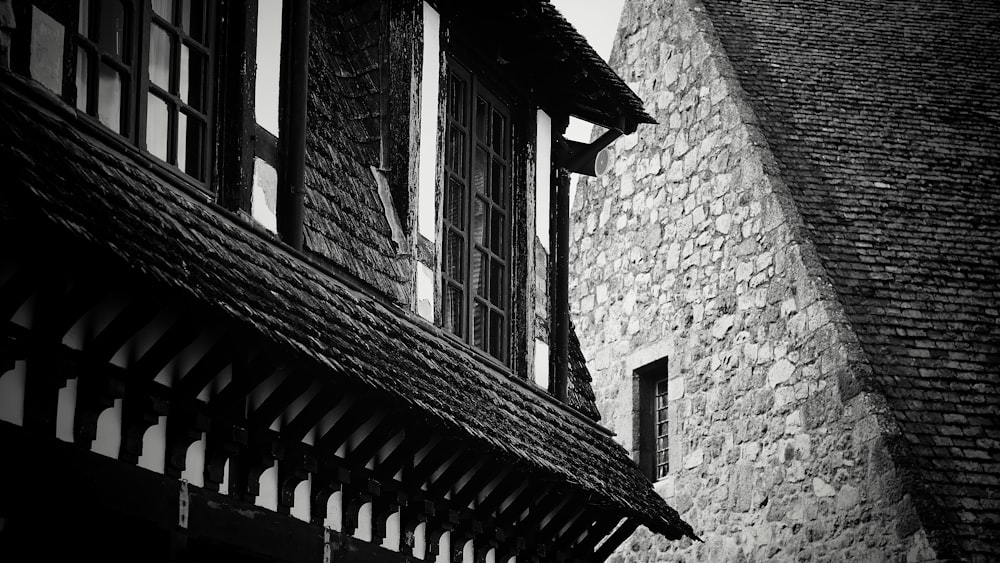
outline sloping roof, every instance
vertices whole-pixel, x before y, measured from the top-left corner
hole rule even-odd
[[[31,230],[23,235],[36,241],[46,237],[71,240],[155,282],[184,294],[258,334],[320,372],[343,377],[373,390],[446,431],[544,478],[561,480],[589,495],[593,503],[627,516],[668,537],[693,536],[691,528],[658,496],[622,448],[578,417],[546,401],[480,363],[432,327],[356,291],[299,260],[208,207],[167,186],[117,154],[83,138],[67,124],[38,110],[6,88],[0,88],[0,146],[6,179],[0,201]]]
[[[305,248],[336,264],[398,302],[406,302],[406,287],[410,277],[409,262],[396,257],[397,251],[371,168],[380,166],[379,2],[358,0],[351,2],[320,2],[312,11],[313,24],[311,28],[305,193]]]
[[[619,118],[623,118],[632,126],[642,123],[655,123],[654,119],[645,111],[641,100],[594,50],[582,35],[546,0],[509,0],[502,2],[470,2],[466,0],[436,0],[441,8],[465,20],[464,24],[477,31],[478,40],[495,43],[500,49],[500,57],[513,64],[526,78],[535,92],[577,117],[606,127],[618,125]]]
[[[908,460],[920,476],[921,516],[941,557],[983,557],[1000,553],[1000,295],[1000,5],[994,0],[951,2],[923,0],[703,0],[750,101],[820,255],[874,369],[874,386],[885,394],[908,441]]]
[[[575,327],[570,321],[568,357],[569,388],[567,400],[568,404],[583,414],[596,421],[602,419],[596,405],[596,398],[592,386],[592,377],[586,363],[586,359],[583,354],[581,345]]]

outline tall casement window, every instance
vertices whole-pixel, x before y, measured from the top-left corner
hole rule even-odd
[[[511,156],[512,123],[510,109],[488,89],[477,76],[453,58],[449,56],[446,98],[445,141],[442,224],[442,319],[447,330],[502,362],[507,362],[510,342],[509,336]]]
[[[128,139],[153,156],[201,183],[207,182],[212,116],[210,85],[213,65],[212,32],[213,2],[206,0],[80,0],[75,53],[75,105],[82,112],[94,117],[107,128]]]
[[[634,383],[636,388],[634,414],[634,441],[638,463],[651,480],[657,480],[666,477],[669,472],[669,440],[667,359],[663,358],[634,371]]]

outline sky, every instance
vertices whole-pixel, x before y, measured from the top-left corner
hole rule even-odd
[[[562,14],[588,41],[598,54],[606,60],[609,58],[624,0],[551,0],[551,2]],[[589,141],[590,137],[591,125],[574,119],[570,123],[566,136],[574,140]]]

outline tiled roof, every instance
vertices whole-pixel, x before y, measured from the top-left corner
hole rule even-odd
[[[1000,37],[1000,4],[992,0],[945,1],[913,0],[703,0],[827,270],[874,369],[873,386],[885,394],[909,443],[906,457],[921,479],[914,494],[921,496],[922,518],[941,557],[981,557],[1000,553]]]
[[[372,390],[454,436],[541,477],[567,483],[613,513],[630,516],[656,532],[675,538],[694,533],[662,499],[620,446],[580,418],[547,401],[475,360],[460,346],[404,312],[351,289],[207,207],[170,188],[121,156],[82,137],[66,123],[43,113],[5,88],[0,88],[0,153],[6,180],[0,194],[0,207],[7,216],[18,216],[32,241],[70,241],[105,259],[198,302],[261,336],[318,372],[343,377]],[[59,246],[45,248],[55,256]]]
[[[379,28],[379,3],[367,0],[317,3],[312,13],[308,121],[305,187],[305,245],[307,249],[338,265],[398,302],[406,302],[406,289],[410,276],[408,261],[396,259],[397,252],[371,167],[380,167]]]
[[[502,2],[472,2],[465,0],[436,0],[436,4],[449,13],[463,20],[463,24],[477,31],[477,39],[498,49],[498,58],[513,66],[543,104],[555,105],[573,115],[603,126],[617,126],[620,117],[632,125],[656,122],[644,109],[642,101],[594,50],[582,35],[546,0],[506,0]]]

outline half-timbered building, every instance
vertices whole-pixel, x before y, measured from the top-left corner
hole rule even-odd
[[[694,534],[596,420],[589,378],[566,312],[568,181],[570,172],[593,172],[599,149],[650,119],[638,99],[558,13],[545,1],[285,0],[5,0],[0,3],[0,432],[0,560],[84,558],[107,561],[412,561],[600,561],[639,526],[671,539]],[[566,141],[561,133],[572,114],[608,130],[591,145]]]

